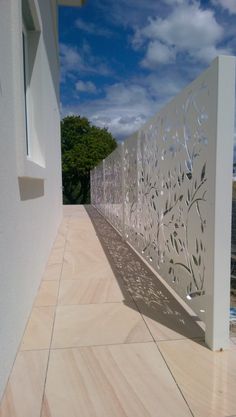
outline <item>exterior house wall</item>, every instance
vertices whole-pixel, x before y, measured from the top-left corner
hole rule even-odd
[[[0,5],[0,188],[1,192],[0,205],[0,400],[10,371],[47,261],[62,215],[60,137],[59,94],[58,90],[59,72],[57,42],[57,6],[55,0],[27,0],[35,21],[35,32],[31,32],[29,65],[30,69],[31,121],[29,136],[31,155],[27,159],[24,87],[22,25],[22,11],[21,0],[1,0]]]

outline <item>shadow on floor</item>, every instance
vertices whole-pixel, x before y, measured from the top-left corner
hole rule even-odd
[[[85,206],[87,212],[92,222],[101,244],[124,296],[124,303],[139,311],[144,317],[144,319],[151,319],[150,325],[155,327],[156,322],[175,332],[187,338],[192,338],[200,339],[204,338],[204,332],[197,323],[199,319],[195,316],[190,316],[167,289],[158,279],[126,242],[123,241],[121,237],[115,230],[95,208],[91,206]],[[131,299],[134,303],[129,303]],[[174,338],[172,333],[172,339]]]

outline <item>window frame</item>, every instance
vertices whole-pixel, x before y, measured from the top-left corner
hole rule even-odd
[[[23,71],[24,93],[24,103],[25,135],[26,153],[28,158],[30,158],[30,100],[29,81],[30,83],[29,76],[29,68],[28,45],[28,35],[25,23],[23,17],[22,20],[22,42],[23,64]]]

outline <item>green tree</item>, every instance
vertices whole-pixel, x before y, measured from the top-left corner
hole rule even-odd
[[[78,116],[69,116],[62,119],[61,125],[62,166],[63,186],[63,200],[64,204],[85,204],[90,202],[90,170],[94,168],[100,161],[105,158],[115,149],[117,145],[116,141],[108,131],[104,128],[100,128],[93,125],[89,122],[87,118]]]

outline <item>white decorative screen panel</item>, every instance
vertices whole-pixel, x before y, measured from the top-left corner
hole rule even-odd
[[[137,153],[137,133],[130,138],[124,142],[124,218],[125,238],[132,244],[137,247],[136,243],[138,232],[138,176]]]
[[[94,205],[96,204],[97,200],[97,186],[96,175],[95,173],[96,169],[94,169],[90,171],[90,194],[91,204]]]
[[[193,91],[187,92],[182,99],[175,100],[146,126],[140,130],[138,140],[136,140],[136,164],[132,154],[127,156],[127,161],[131,156],[133,172],[128,174],[131,179],[131,187],[135,196],[132,202],[131,211],[135,211],[136,219],[133,214],[129,215],[130,221],[126,218],[131,230],[136,223],[136,234],[130,233],[128,238],[130,242],[160,274],[183,298],[188,299],[203,296],[205,292],[205,279],[206,267],[205,263],[206,243],[205,235],[206,229],[208,173],[207,155],[210,150],[208,146],[211,110],[211,97],[209,86],[203,82]],[[199,315],[204,308],[204,302],[199,300]],[[135,190],[133,184],[133,174],[139,180]],[[137,174],[137,164],[139,168],[139,178]]]
[[[96,190],[92,192],[93,199],[94,197],[95,199],[95,203],[94,203],[101,212],[104,213],[105,206],[104,195],[104,180],[103,163],[100,163],[94,170],[94,176],[93,174],[94,179],[94,183],[96,186]]]
[[[115,151],[114,151],[108,156],[104,162],[104,183],[105,191],[104,189],[105,205],[105,214],[106,216],[119,232],[122,232],[123,218],[123,211],[122,180],[122,147],[118,146]]]
[[[231,57],[219,57],[201,76],[186,88],[161,111],[132,136],[125,141],[123,147],[123,161],[121,165],[120,152],[114,153],[105,160],[105,183],[106,207],[105,214],[112,224],[121,231],[123,236],[158,273],[192,308],[206,324],[206,341],[213,350],[227,345],[230,284],[230,274],[231,192],[233,148],[235,60]],[[119,216],[114,211],[115,202],[119,201],[119,213],[122,213],[118,189],[122,188],[122,174],[123,176],[123,191],[119,193],[123,200],[124,221],[118,225],[123,225],[123,229],[118,228],[116,223]],[[94,205],[99,207],[99,197],[97,192]]]

